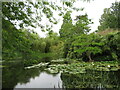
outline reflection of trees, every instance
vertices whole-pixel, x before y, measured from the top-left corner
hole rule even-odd
[[[115,72],[105,72],[91,71],[87,71],[87,73],[83,73],[75,75],[71,74],[67,74],[63,73],[61,74],[61,78],[63,82],[63,86],[66,88],[120,88],[120,80],[118,76],[120,75],[119,73],[120,73],[119,71]]]
[[[2,75],[3,73],[2,78],[2,87],[5,88],[14,88],[17,84],[18,83],[25,83],[29,82],[30,78],[36,78],[34,77],[39,76],[40,72],[41,72],[39,68],[32,69],[26,70],[23,68],[19,66],[15,67],[5,68],[1,71],[3,71]]]

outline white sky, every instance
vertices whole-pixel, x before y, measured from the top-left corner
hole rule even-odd
[[[79,0],[76,4],[75,2],[75,6],[77,7],[81,7],[79,8],[84,7],[84,12],[78,13],[74,12],[72,15],[73,19],[74,17],[74,16],[78,14],[79,15],[83,13],[87,13],[88,14],[88,18],[91,19],[93,19],[91,20],[95,23],[89,26],[91,26],[91,31],[89,32],[95,32],[93,31],[97,30],[97,28],[99,24],[99,20],[101,16],[103,13],[104,8],[108,8],[111,7],[112,3],[114,3],[116,1],[120,1],[120,0],[96,0],[89,2],[91,3],[87,2],[84,2]],[[60,29],[62,22],[62,18],[57,25],[54,25],[53,30],[55,32],[59,33],[59,29]],[[45,33],[44,33],[39,29],[41,28],[36,28],[35,30],[40,36],[41,37],[45,37]]]

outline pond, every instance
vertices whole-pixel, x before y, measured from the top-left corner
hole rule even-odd
[[[49,74],[45,72],[42,72],[38,75],[40,76],[36,76],[35,78],[30,78],[29,82],[27,83],[25,83],[21,84],[23,83],[19,83],[14,87],[17,88],[62,88],[62,81],[60,77],[61,74],[60,73],[55,75]]]
[[[97,89],[104,88],[115,88],[115,90],[119,90],[120,88],[120,77],[119,79],[120,74],[120,70],[116,71],[100,71],[90,70],[86,70],[86,73],[75,74],[71,74],[63,73],[52,74],[46,71],[45,72],[45,68],[37,68],[25,69],[20,65],[21,66],[17,65],[14,67],[7,67],[3,68],[2,85],[3,88],[9,88],[13,89],[18,88],[96,88],[94,89],[99,88]]]

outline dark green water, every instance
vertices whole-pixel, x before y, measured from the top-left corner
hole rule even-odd
[[[44,68],[37,68],[29,69],[25,69],[20,65],[14,65],[9,67],[3,68],[2,79],[2,87],[5,88],[12,88],[10,89],[19,88],[93,88],[99,90],[97,89],[104,88],[112,88],[116,90],[120,90],[120,70],[112,72],[94,71],[88,71],[85,73],[78,74],[72,75],[74,74],[61,73],[55,74],[51,74],[45,71],[44,72]]]

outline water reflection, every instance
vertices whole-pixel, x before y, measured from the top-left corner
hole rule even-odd
[[[62,88],[62,82],[60,78],[60,74],[58,74],[54,76],[46,73],[47,72],[42,72],[39,76],[34,78],[35,79],[31,78],[29,83],[23,84],[18,83],[15,87],[16,88]]]
[[[18,66],[16,67],[9,67],[3,68],[3,72],[2,75],[3,73],[2,82],[2,87],[5,88],[12,88],[10,89],[17,88],[62,88],[62,82],[60,76],[62,74],[58,73],[60,74],[51,74],[42,70],[44,70],[44,68],[37,68],[27,69],[27,70],[22,67]]]
[[[76,75],[64,73],[60,74],[51,74],[47,72],[44,71],[44,68],[37,68],[27,69],[27,70],[22,67],[22,65],[16,65],[14,68],[13,66],[9,67],[3,68],[2,83],[2,87],[5,88],[38,88],[63,88],[61,87],[70,88],[115,88],[116,90],[120,90],[120,77],[119,79],[120,74],[120,70],[113,72],[105,72],[91,71],[87,71],[87,73],[77,74]]]
[[[107,72],[99,71],[101,72],[97,71],[87,71],[87,73],[77,74],[78,75],[68,74],[64,74],[66,73],[61,74],[61,78],[63,82],[63,86],[65,86],[65,88],[118,88],[115,90],[120,90],[120,81],[119,74],[120,76],[120,71],[112,72]]]
[[[38,76],[39,76],[40,72],[40,71],[41,70],[37,69],[23,70],[25,69],[21,67],[20,68],[16,67],[18,68],[5,68],[1,71],[3,71],[2,75],[3,73],[2,78],[2,87],[5,88],[14,88],[17,84],[18,83],[26,83],[30,81],[30,78],[34,78]]]

